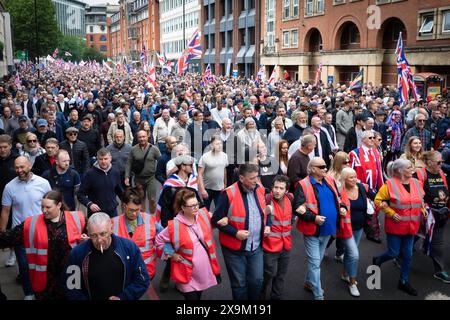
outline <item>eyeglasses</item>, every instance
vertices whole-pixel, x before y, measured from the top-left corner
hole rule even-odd
[[[72,132],[72,133],[67,134],[70,136],[75,136],[78,134],[76,132]]]
[[[38,141],[36,140],[27,140],[28,143],[35,143]]]
[[[196,203],[196,204],[188,206],[186,205],[184,205],[184,207],[189,208],[195,208],[199,207],[199,203]]]
[[[317,166],[314,167],[316,167],[323,170],[323,169],[327,169],[327,166],[325,165],[321,165]]]
[[[366,137],[370,140],[373,140],[375,138],[373,137]]]
[[[425,120],[424,119],[421,119],[417,120],[417,122],[425,122]]]
[[[442,165],[443,161],[442,160],[440,161],[433,161],[436,162],[437,165]]]

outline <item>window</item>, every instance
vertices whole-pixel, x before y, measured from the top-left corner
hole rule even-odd
[[[93,33],[93,26],[90,26],[90,33]]]
[[[292,46],[297,47],[298,45],[298,30],[293,30],[292,33]]]
[[[90,41],[93,42],[94,40],[94,36],[92,35],[90,35]]]
[[[420,27],[419,33],[431,33],[433,29],[434,23],[434,16],[430,15],[428,15],[423,17],[421,28]]]
[[[107,46],[105,45],[101,45],[100,48],[101,53],[102,52],[106,52],[107,50]]]
[[[306,6],[305,15],[309,16],[313,14],[313,0],[306,0]]]
[[[317,13],[323,13],[324,11],[324,0],[317,0]]]
[[[100,40],[101,41],[107,41],[106,36],[105,35],[101,35]]]
[[[445,33],[450,32],[450,11],[445,11],[444,10],[443,15],[442,32]]]
[[[289,47],[289,31],[284,31],[283,34],[283,47]]]
[[[288,19],[290,16],[290,0],[283,0],[283,17],[284,19]]]
[[[298,17],[299,15],[299,0],[294,0],[293,3],[293,15],[294,17]]]

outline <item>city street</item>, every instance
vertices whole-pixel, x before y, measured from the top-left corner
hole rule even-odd
[[[392,261],[386,262],[382,267],[381,290],[369,290],[366,285],[366,280],[370,275],[366,274],[366,268],[371,262],[373,256],[381,253],[386,249],[385,238],[382,244],[378,244],[368,241],[363,236],[360,246],[360,259],[358,279],[358,287],[361,294],[360,298],[353,298],[349,293],[345,284],[340,278],[340,273],[342,269],[342,264],[334,260],[335,248],[334,244],[328,249],[322,264],[321,274],[322,286],[325,292],[325,299],[336,300],[366,299],[371,300],[401,300],[414,299],[423,300],[428,294],[437,291],[450,296],[450,284],[446,284],[433,278],[433,269],[431,259],[419,252],[414,252],[410,280],[411,284],[419,292],[419,297],[412,297],[398,290],[397,285],[399,277],[399,270]],[[312,299],[312,295],[303,289],[303,283],[306,267],[303,238],[296,228],[293,232],[293,248],[291,252],[291,258],[286,283],[286,299],[295,300],[307,300]],[[16,281],[16,268],[4,268],[4,262],[7,257],[7,251],[0,251],[0,281],[3,290],[9,299],[23,299],[23,291]],[[222,283],[206,291],[202,296],[202,300],[231,300],[231,290],[224,262],[219,248],[219,257],[222,270]],[[157,288],[164,265],[160,260],[157,264],[157,272],[155,278],[152,282],[160,299],[175,300],[183,300],[183,296],[175,290],[173,281],[167,293],[160,293]],[[155,296],[149,293],[142,298],[146,300]],[[450,267],[450,255],[446,256],[446,265]],[[448,240],[445,248],[448,253],[450,247]],[[450,233],[450,224],[446,225],[446,231]],[[217,232],[216,232],[216,242],[218,245]]]

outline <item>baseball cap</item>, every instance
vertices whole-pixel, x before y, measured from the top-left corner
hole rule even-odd
[[[48,122],[44,119],[38,119],[36,123],[37,127],[46,126],[48,125]]]
[[[28,120],[27,116],[23,115],[22,115],[21,116],[20,115],[18,119],[19,123],[21,121],[27,121]]]

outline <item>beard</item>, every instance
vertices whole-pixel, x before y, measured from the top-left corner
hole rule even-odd
[[[306,123],[301,123],[300,125],[299,123],[300,128],[304,129],[308,126],[307,125]]]

